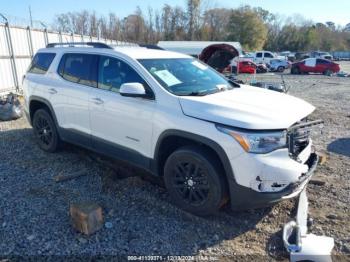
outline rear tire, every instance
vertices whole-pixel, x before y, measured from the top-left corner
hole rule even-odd
[[[192,146],[187,146],[179,149],[172,153],[168,158],[164,167],[164,181],[173,203],[182,209],[199,216],[204,216],[216,213],[224,204],[227,199],[225,181],[221,174],[221,170],[217,159],[211,155],[211,153],[204,149]]]
[[[36,140],[38,144],[41,149],[47,152],[56,152],[59,147],[61,143],[57,130],[56,126],[50,114],[44,109],[39,109],[34,113],[33,120],[33,129]]]
[[[277,71],[281,73],[284,72],[285,68],[283,66],[279,66],[277,69]]]

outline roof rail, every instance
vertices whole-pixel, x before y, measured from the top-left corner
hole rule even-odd
[[[140,47],[143,47],[149,49],[164,50],[166,49],[160,47],[160,46],[152,44],[139,44]]]
[[[90,46],[94,48],[102,48],[113,49],[112,47],[104,43],[98,42],[68,42],[64,43],[51,43],[47,44],[46,48],[52,48],[60,46],[65,46],[72,47],[84,45],[82,46]]]

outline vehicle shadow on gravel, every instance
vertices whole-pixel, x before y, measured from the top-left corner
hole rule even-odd
[[[207,217],[197,217],[180,209],[173,205],[161,179],[155,177],[140,169],[134,167],[124,162],[109,159],[80,148],[69,146],[68,150],[72,150],[80,154],[84,154],[88,155],[90,159],[97,160],[99,164],[106,165],[109,169],[101,175],[104,193],[118,196],[127,199],[123,204],[127,206],[127,210],[121,211],[120,216],[113,212],[113,217],[110,217],[111,221],[117,218],[118,222],[121,217],[128,217],[127,228],[140,228],[127,236],[127,244],[136,247],[132,252],[136,254],[141,254],[137,247],[139,246],[138,242],[149,243],[146,249],[153,254],[164,255],[199,255],[201,250],[214,250],[212,255],[216,255],[215,249],[219,250],[218,245],[223,243],[228,240],[231,241],[236,239],[243,238],[245,233],[256,229],[256,225],[271,212],[271,207],[254,210],[242,211],[231,211],[228,203],[218,214]],[[106,203],[105,210],[111,210],[115,211],[113,207]],[[237,248],[250,248],[249,244]],[[150,234],[153,238],[146,237]],[[120,185],[124,185],[122,191]]]
[[[251,243],[256,238],[249,232],[257,230],[256,225],[271,212],[271,208],[240,212],[232,212],[227,207],[215,216],[204,218],[195,216],[185,212],[172,205],[168,195],[161,182],[150,179],[148,175],[124,163],[113,162],[119,169],[110,168],[102,157],[98,160],[91,152],[71,145],[66,146],[57,153],[46,153],[39,149],[34,140],[31,128],[24,128],[0,132],[0,183],[0,209],[5,211],[0,219],[5,237],[1,241],[7,245],[0,245],[0,254],[41,254],[60,255],[64,254],[77,255],[81,254],[98,255],[198,255],[205,249],[205,255],[222,256],[222,245],[226,246],[231,256],[237,251],[241,254],[252,248]],[[68,213],[70,204],[81,201],[92,201],[98,203],[103,209],[105,221],[110,223],[90,237],[82,235],[72,228]],[[53,180],[56,175],[67,175],[83,171],[87,174],[74,179],[58,183]]]
[[[328,150],[328,151],[345,156],[350,157],[350,138],[340,138],[330,143],[327,148]]]

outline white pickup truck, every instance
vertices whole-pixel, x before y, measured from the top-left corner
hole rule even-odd
[[[281,59],[286,60],[286,57],[282,56],[278,56],[272,52],[268,51],[258,51],[254,53],[253,54],[252,60],[256,63],[258,64],[261,63],[269,64],[271,59]]]

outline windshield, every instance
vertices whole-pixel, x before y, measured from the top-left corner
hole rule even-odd
[[[229,89],[233,88],[225,78],[215,71],[197,60],[190,58],[172,58],[170,59],[142,59],[138,60],[155,79],[168,91],[176,95],[205,95]]]

